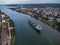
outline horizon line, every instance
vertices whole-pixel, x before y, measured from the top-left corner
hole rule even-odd
[[[20,3],[23,4],[60,4],[60,3]],[[1,5],[11,5],[9,4],[0,4]],[[17,4],[19,3],[14,3]],[[13,3],[12,2],[12,4],[13,4]]]

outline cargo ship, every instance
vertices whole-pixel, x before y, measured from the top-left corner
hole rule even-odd
[[[30,20],[28,20],[29,25],[35,30],[38,32],[42,32],[42,27],[38,24],[34,23]]]

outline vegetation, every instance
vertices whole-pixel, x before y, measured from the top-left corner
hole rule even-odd
[[[0,26],[0,40],[1,38],[1,24]],[[1,19],[1,14],[0,17]],[[0,21],[1,21],[1,20],[0,19]]]
[[[10,18],[9,23],[10,21],[10,27],[14,27],[16,25],[14,23]]]
[[[10,17],[6,15],[6,19],[9,19],[9,26],[14,28],[10,30],[11,36],[11,38],[10,45],[14,45],[14,42],[16,34],[15,29],[15,25],[12,19],[10,19]],[[7,30],[8,31],[8,35],[9,35],[9,31]]]
[[[11,8],[9,9],[15,10],[17,8]]]
[[[1,26],[0,28],[0,39],[1,37]]]
[[[54,28],[55,28],[60,31],[60,23],[55,22],[57,21],[52,21],[52,22],[47,20],[49,19],[47,18],[42,17],[42,15],[37,15],[33,16],[33,17],[42,21]]]
[[[14,45],[14,42],[16,34],[15,30],[15,26],[14,22],[10,19],[9,21],[10,23],[10,27],[13,27],[13,29],[11,29],[11,40],[10,44],[13,45]]]

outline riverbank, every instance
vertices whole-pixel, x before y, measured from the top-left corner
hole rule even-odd
[[[10,27],[14,27],[11,29],[11,40],[10,44],[13,45],[14,45],[16,33],[15,32],[15,25],[13,21],[14,20],[9,20],[10,24]]]
[[[29,9],[28,11],[28,8],[24,9],[26,8],[19,9],[21,8],[12,8],[12,10],[16,10],[17,12],[26,14],[35,18],[49,25],[53,28],[58,30],[59,32],[60,30],[60,23],[56,22],[55,19],[53,19],[56,17],[52,16],[51,18],[51,16],[45,17],[47,16],[43,17],[45,16],[40,13],[36,13],[32,12],[34,10]],[[54,18],[53,18],[53,17],[54,17]]]
[[[0,45],[1,45],[1,14],[0,16]]]
[[[35,15],[36,16],[32,16],[37,19],[37,16],[38,16],[38,20],[39,20],[49,25],[53,28],[58,30],[59,32],[60,30],[60,23],[58,23],[55,21],[48,21],[48,19],[40,16],[41,15]]]
[[[50,26],[46,24],[41,21],[39,21],[35,19],[30,17],[31,16],[21,13],[19,13],[10,9],[2,9],[2,11],[6,14],[14,21],[16,28],[16,37],[15,44],[13,45],[60,45],[60,37],[59,39],[60,35],[59,37],[60,33],[58,31],[50,27]],[[38,22],[43,28],[43,30],[41,34],[37,34],[34,30],[35,29],[32,29],[28,23],[28,21],[30,18],[33,22],[37,23],[37,21],[38,21]]]
[[[13,19],[9,19],[11,18],[2,12],[0,12],[1,20],[1,28],[2,26],[1,33],[1,39],[2,45],[7,45],[5,44],[10,45],[14,45],[15,37],[16,36],[15,31],[15,25],[13,21],[11,20]],[[13,35],[13,36],[12,37],[12,35]]]

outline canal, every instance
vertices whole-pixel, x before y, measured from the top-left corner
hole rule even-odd
[[[16,35],[15,44],[13,45],[60,45],[60,33],[56,30],[52,28],[46,24],[42,22],[35,19],[34,18],[24,14],[20,13],[17,12],[7,8],[3,8],[1,9],[2,11],[3,12],[9,16],[14,22],[16,26]],[[29,19],[36,23],[38,23],[43,27],[43,31],[40,33],[36,32],[33,28],[32,29],[30,25],[29,27],[28,21]]]

